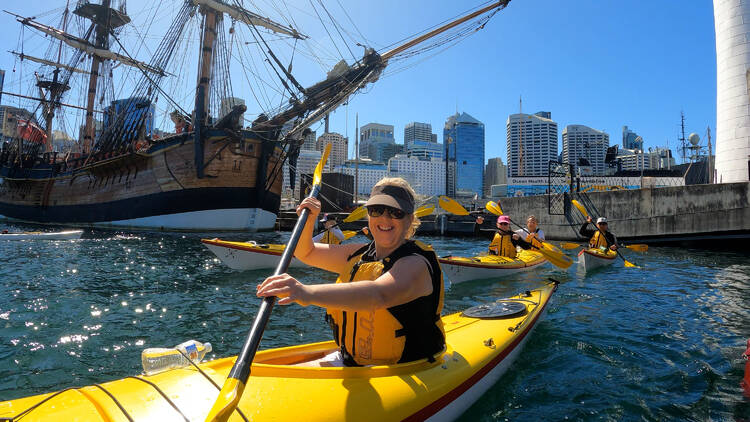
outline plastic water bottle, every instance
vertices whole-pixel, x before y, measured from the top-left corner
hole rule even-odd
[[[210,343],[203,343],[193,340],[189,340],[178,345],[173,348],[150,348],[142,350],[142,365],[146,375],[152,375],[172,369],[192,365],[180,352],[181,351],[194,362],[198,363],[204,358],[206,354],[212,351],[212,347]]]

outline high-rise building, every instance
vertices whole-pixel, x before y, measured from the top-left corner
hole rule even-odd
[[[484,197],[491,197],[491,185],[503,185],[507,184],[507,168],[503,163],[502,158],[496,157],[498,158],[490,158],[487,163],[485,168],[484,185]]]
[[[509,177],[530,176],[544,176],[548,175],[549,162],[558,159],[558,127],[556,122],[551,119],[551,112],[539,112],[533,115],[525,114],[511,114],[506,121],[507,165]]]
[[[105,109],[103,127],[104,131],[111,130],[117,130],[121,135],[122,139],[127,140],[134,140],[152,136],[154,127],[155,106],[148,97],[132,97],[112,101],[111,105]],[[96,137],[99,137],[98,132]]]
[[[18,119],[28,120],[29,119],[35,124],[37,124],[34,114],[25,109],[6,105],[0,105],[0,140],[10,142],[18,138]]]
[[[354,176],[357,184],[357,191],[359,195],[369,195],[373,186],[380,180],[388,175],[388,170],[386,164],[373,161],[369,159],[360,159],[359,161],[355,160],[348,160],[342,165],[336,167],[333,171]]]
[[[577,166],[590,166],[593,175],[604,175],[607,166],[605,163],[606,152],[609,145],[609,134],[583,125],[569,125],[564,128],[562,136],[563,144],[562,158],[564,162]]]
[[[316,149],[322,152],[327,144],[331,143],[331,152],[326,165],[326,169],[330,171],[336,166],[343,164],[348,158],[348,139],[342,135],[334,132],[330,133],[325,133],[318,137],[316,145]]]
[[[750,180],[750,118],[748,111],[750,100],[748,89],[750,82],[750,44],[747,40],[750,36],[750,21],[744,17],[750,16],[750,2],[739,0],[713,1],[715,26],[717,83],[716,154],[715,163],[716,181],[720,183],[743,182]]]
[[[367,157],[376,162],[386,163],[388,159],[403,151],[403,145],[395,144],[394,131],[393,125],[387,125],[375,123],[370,123],[360,128],[360,156]]]
[[[446,195],[451,196],[472,194],[483,195],[483,175],[485,160],[484,156],[485,148],[485,129],[483,123],[466,113],[457,113],[446,120],[443,133],[443,140],[448,150],[446,159],[447,163],[448,183]]]
[[[316,150],[316,146],[317,140],[316,131],[311,129],[311,131],[304,137],[304,141],[300,149],[305,150],[312,151]]]
[[[445,156],[443,145],[435,142],[427,142],[419,140],[408,142],[405,146],[407,156],[429,161],[434,158],[444,160]]]
[[[427,123],[415,122],[410,122],[405,125],[404,132],[404,143],[406,146],[409,142],[418,140],[420,141],[431,142],[436,141],[436,136],[432,132],[431,124]]]
[[[638,134],[633,131],[628,129],[628,126],[623,126],[622,135],[622,145],[624,149],[634,149],[643,150],[643,140]]]
[[[401,154],[398,154],[389,160],[388,169],[390,177],[401,177],[408,181],[417,194],[430,196],[435,195],[443,195],[445,192],[445,160],[438,158],[426,160]]]
[[[404,148],[407,156],[429,161],[433,158],[439,158],[444,159],[444,150],[442,144],[438,144],[436,135],[432,131],[431,124],[427,123],[412,122],[405,125],[404,133]]]
[[[289,161],[285,160],[283,168],[283,191],[288,195],[298,198],[300,190],[300,178],[302,174],[310,174],[314,173],[315,168],[320,160],[322,155],[320,151],[301,150],[299,154],[295,168],[294,189],[291,189],[290,180]]]

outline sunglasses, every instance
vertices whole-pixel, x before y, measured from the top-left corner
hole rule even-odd
[[[383,205],[372,205],[367,207],[367,212],[370,217],[379,217],[387,212],[388,216],[392,219],[403,219],[407,213],[399,209]]]

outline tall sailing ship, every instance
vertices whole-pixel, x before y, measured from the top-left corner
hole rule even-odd
[[[18,130],[14,139],[4,141],[0,150],[0,217],[38,223],[178,230],[264,230],[273,228],[280,203],[283,163],[288,160],[292,171],[303,140],[312,125],[347,100],[360,89],[378,79],[388,63],[399,60],[452,43],[481,27],[510,0],[496,2],[384,52],[366,46],[363,56],[349,65],[342,59],[327,74],[325,79],[305,88],[291,72],[298,47],[309,38],[293,26],[293,17],[284,24],[246,9],[240,0],[184,0],[174,5],[175,16],[155,48],[144,41],[135,48],[124,41],[125,34],[140,34],[127,12],[125,0],[79,0],[65,6],[57,25],[44,24],[36,18],[13,15],[23,28],[42,35],[49,46],[41,56],[15,50],[18,60],[40,66],[32,78],[36,96],[6,91],[2,94],[37,101],[30,116],[18,116]],[[240,70],[257,81],[248,85],[261,110],[245,125],[246,106],[236,101],[230,70]],[[54,124],[72,126],[64,117],[66,111],[77,112],[82,134],[69,150],[53,151]],[[316,13],[328,33],[341,29],[322,1],[318,0]],[[193,48],[198,74],[185,77],[187,46],[192,39],[199,40]],[[175,126],[169,133],[156,132],[153,121],[158,108]],[[274,79],[275,97],[262,94],[261,68]],[[184,104],[185,93],[169,93],[166,88],[178,86],[185,80],[197,81],[186,90],[190,106]],[[149,25],[164,25],[158,11]],[[129,97],[115,100],[115,94],[130,89]],[[137,59],[149,50],[153,51],[149,60]],[[77,90],[80,102],[68,98]],[[279,54],[277,47],[287,48],[286,55]],[[116,81],[117,72],[127,73]],[[240,66],[231,63],[239,58]]]

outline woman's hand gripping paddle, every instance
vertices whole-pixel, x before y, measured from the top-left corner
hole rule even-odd
[[[579,211],[585,217],[589,217],[588,213],[583,205],[578,202],[577,200],[573,199],[572,203]],[[636,265],[626,260],[620,252],[619,253],[619,248],[615,251],[618,255],[624,262],[625,267],[632,267],[641,268]],[[596,224],[594,224],[597,228],[603,237],[604,233]]]
[[[218,396],[206,419],[208,421],[226,421],[237,407],[250,374],[251,365],[260,343],[261,338],[270,316],[276,297],[265,297],[261,304],[245,343]],[[304,208],[301,213],[273,275],[283,274],[288,268],[300,237],[311,210]],[[331,151],[331,144],[327,144],[321,159],[314,171],[313,184],[309,197],[316,197],[319,193],[323,168]]]
[[[572,259],[554,246],[544,241],[539,240],[542,246],[541,248],[537,247],[532,244],[532,246],[536,249],[552,264],[560,268],[566,269],[570,267],[573,263]],[[493,201],[489,201],[485,206],[486,209],[495,215],[503,215],[503,212],[499,205]],[[514,224],[528,233],[529,231],[512,220],[509,220]]]

